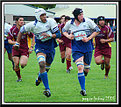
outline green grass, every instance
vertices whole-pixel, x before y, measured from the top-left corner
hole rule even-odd
[[[92,57],[91,69],[87,77],[86,78],[86,86],[87,96],[84,97],[80,95],[80,91],[81,89],[78,81],[77,74],[78,71],[76,65],[72,62],[73,69],[70,74],[66,74],[66,63],[62,64],[61,61],[60,57],[59,48],[56,48],[56,52],[54,60],[51,66],[51,68],[48,74],[49,82],[49,84],[51,91],[52,96],[48,98],[47,97],[43,95],[44,87],[42,83],[37,87],[36,85],[35,87],[35,79],[37,78],[37,74],[39,70],[38,61],[37,63],[35,52],[32,53],[29,58],[27,66],[23,69],[21,67],[21,70],[22,82],[16,82],[17,78],[17,77],[14,71],[12,71],[12,65],[10,61],[9,61],[7,57],[7,53],[5,54],[4,61],[4,102],[7,103],[29,102],[29,103],[33,102],[34,103],[59,102],[69,102],[67,103],[74,102],[78,103],[87,102],[96,102],[94,103],[103,102],[108,102],[113,103],[117,102],[116,89],[116,42],[112,42],[112,50],[111,67],[109,77],[108,79],[104,79],[104,74],[105,72],[101,70],[99,66],[95,64],[94,57]]]

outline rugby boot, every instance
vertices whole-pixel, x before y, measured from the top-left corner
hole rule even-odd
[[[42,93],[47,97],[50,97],[51,95],[51,93],[49,89],[44,89],[46,90]]]

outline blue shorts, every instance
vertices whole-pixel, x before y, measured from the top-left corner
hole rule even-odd
[[[7,39],[6,41],[5,39],[4,43],[4,47],[7,51],[8,54],[12,53],[12,46],[14,45],[9,44]]]
[[[35,49],[36,55],[38,53],[42,53],[46,54],[46,61],[49,65],[50,64],[53,62],[55,54],[55,49],[50,52],[47,51],[47,50],[40,48],[42,47],[36,47],[35,45]]]
[[[93,51],[88,52],[84,53],[80,52],[76,51],[78,52],[73,52],[72,54],[73,60],[74,62],[81,57],[84,56],[84,62],[89,65],[90,65],[92,57],[92,53]]]

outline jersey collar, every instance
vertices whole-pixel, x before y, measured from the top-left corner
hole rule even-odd
[[[75,19],[75,18],[71,20],[71,24],[73,24]],[[83,22],[85,22],[85,18],[83,18]]]

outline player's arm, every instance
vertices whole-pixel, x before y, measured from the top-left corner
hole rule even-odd
[[[12,41],[14,40],[14,37],[12,33],[12,29],[10,29],[10,31],[8,33],[7,40],[8,38],[8,43],[12,45],[16,44],[16,41]]]
[[[63,35],[67,37],[68,39],[73,40],[74,38],[73,32],[69,34],[68,32],[69,30],[70,25],[70,21],[68,21],[64,27],[63,26],[62,31]]]
[[[58,26],[55,20],[50,18],[49,21],[51,28],[52,34],[52,38],[61,38],[61,34],[59,30]]]
[[[103,43],[113,42],[114,40],[114,35],[111,29],[112,28],[108,28],[108,32],[107,37],[109,38],[105,39],[100,39],[100,42]]]
[[[100,39],[101,44],[102,43],[113,42],[114,40],[114,38],[110,38],[108,39]]]
[[[63,35],[67,37],[68,39],[73,40],[74,38],[74,37],[73,33],[67,34],[69,33],[63,30]]]
[[[98,32],[93,32],[89,37],[85,37],[81,40],[84,42],[87,42],[98,35],[100,33]]]
[[[100,31],[99,27],[94,23],[95,22],[90,19],[86,19],[88,20],[88,24],[90,28],[91,29],[95,31],[88,37],[83,37],[85,38],[81,40],[84,42],[87,42],[98,35]]]

